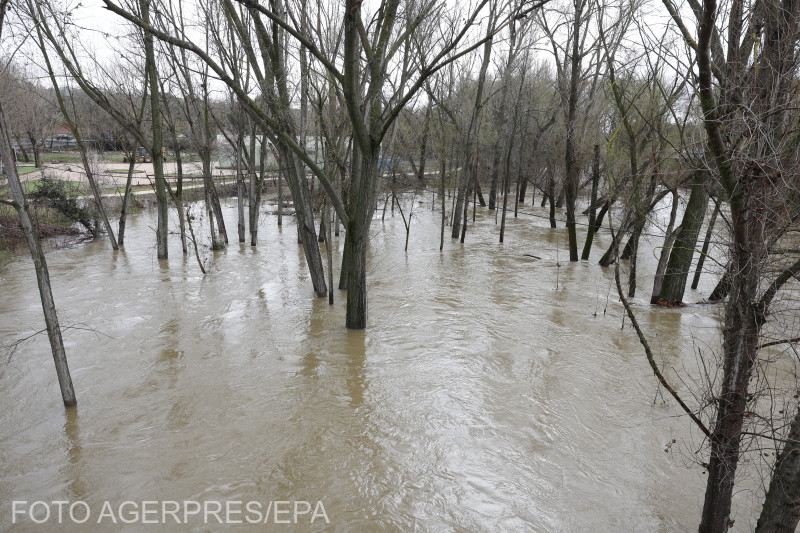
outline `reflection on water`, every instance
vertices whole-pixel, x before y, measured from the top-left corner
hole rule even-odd
[[[63,474],[68,483],[67,492],[69,500],[84,500],[86,497],[86,492],[82,477],[80,464],[81,462],[81,450],[80,433],[77,408],[74,407],[65,409],[65,420],[63,428],[65,439],[68,464]]]
[[[344,293],[337,291],[335,306],[313,296],[291,217],[281,231],[272,215],[263,215],[258,249],[236,245],[214,255],[209,276],[203,277],[193,259],[182,258],[178,238],[172,238],[169,262],[156,260],[149,211],[131,219],[125,249],[114,254],[103,240],[48,255],[62,324],[86,323],[103,335],[82,329],[67,331],[65,339],[79,401],[79,409],[63,411],[45,337],[24,345],[0,377],[0,530],[10,526],[10,500],[85,500],[98,512],[103,501],[180,500],[322,500],[331,523],[309,528],[339,531],[693,531],[701,509],[704,479],[699,470],[684,467],[701,441],[670,403],[652,403],[657,385],[631,329],[621,329],[621,309],[611,289],[612,273],[591,262],[568,264],[563,230],[550,230],[545,219],[508,219],[505,245],[498,245],[493,215],[480,216],[465,245],[449,241],[439,253],[439,213],[421,208],[413,226],[408,254],[403,252],[404,228],[399,216],[374,223],[370,254],[370,328],[349,332],[344,325]],[[716,310],[707,306],[665,311],[644,305],[649,292],[642,281],[637,308],[657,350],[674,366],[693,363],[692,341],[716,342]],[[0,306],[0,337],[5,343],[40,328],[41,316],[31,265],[21,260],[0,272],[5,296]],[[130,527],[34,525],[29,522],[12,526],[11,531],[134,531]],[[736,526],[746,530],[755,513],[747,497],[736,503]],[[642,277],[653,272],[652,254],[643,253]],[[609,237],[601,232],[594,255],[599,256]],[[266,528],[242,524],[235,530],[262,531]],[[225,209],[235,228],[235,203]],[[334,240],[334,254],[341,254],[341,240]],[[663,445],[678,441],[668,455]],[[185,530],[207,531],[200,523]]]

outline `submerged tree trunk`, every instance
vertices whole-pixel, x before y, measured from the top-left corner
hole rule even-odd
[[[209,150],[208,157],[208,170],[210,195],[213,211],[215,215],[217,223],[217,229],[223,248],[230,242],[229,241],[219,196],[217,190],[215,182],[213,178],[211,160],[211,154]]]
[[[157,259],[168,259],[168,206],[165,179],[163,165],[163,146],[161,116],[160,91],[158,77],[158,73],[154,49],[154,38],[152,34],[144,31],[145,57],[146,55],[145,68],[149,85],[151,114],[152,140],[150,150],[154,169],[155,189],[157,205]],[[148,24],[150,23],[150,0],[139,0],[143,20]]]
[[[594,156],[592,174],[592,186],[590,199],[588,225],[586,238],[581,258],[583,260],[588,260],[589,258],[593,242],[594,235],[596,231],[596,206],[600,173],[600,147],[596,144],[594,147]]]
[[[694,291],[697,289],[704,264],[709,248],[712,235],[716,220],[718,216],[720,203],[717,200],[708,225],[707,230],[698,261],[691,287]]]
[[[238,217],[237,221],[238,237],[240,243],[246,242],[246,231],[244,202],[245,190],[244,178],[242,164],[242,153],[243,133],[241,129],[237,137],[236,154],[236,175],[237,197],[237,213]],[[252,178],[251,185],[252,187]]]
[[[650,304],[658,304],[663,283],[664,275],[670,255],[670,250],[672,249],[677,233],[674,228],[679,200],[677,186],[673,191],[673,196],[670,214],[670,217],[664,238],[664,243],[661,250],[654,280],[653,290],[651,296]]]
[[[511,157],[514,137],[513,139],[513,133],[509,137],[507,151],[505,155],[505,162],[503,172],[503,199],[500,234],[499,242],[503,244],[506,224],[508,198],[509,194],[509,183],[510,175]]]
[[[606,201],[602,206],[599,213],[597,215],[595,222],[593,226],[593,232],[595,233],[601,229],[603,221],[611,205],[611,201]]]
[[[696,176],[691,186],[691,192],[675,242],[674,247],[672,248],[660,292],[657,297],[657,301],[673,305],[681,303],[685,292],[686,284],[700,229],[704,219],[708,201],[708,195],[705,176]],[[652,298],[656,299],[655,293]]]
[[[445,178],[446,168],[446,159],[442,157],[440,173],[440,190],[441,212],[440,242],[439,250],[443,251],[446,220]]]
[[[287,172],[287,181],[289,185],[294,203],[298,229],[299,239],[303,247],[306,260],[314,291],[318,297],[327,297],[327,290],[322,259],[317,237],[310,195],[311,194],[308,182],[304,173],[304,167],[286,145],[279,142],[278,149]]]
[[[575,24],[572,37],[572,48],[570,60],[570,73],[569,92],[567,104],[566,129],[565,178],[565,188],[566,212],[570,261],[579,261],[577,239],[575,211],[576,207],[580,170],[577,160],[577,134],[576,129],[578,98],[578,86],[580,82],[581,56],[580,48],[581,42],[580,29],[584,0],[576,0],[574,4],[575,8]]]
[[[636,227],[629,241],[630,250],[628,254],[629,262],[629,281],[628,298],[634,298],[637,286],[637,275],[638,253],[640,238],[643,227]]]
[[[126,180],[126,185],[121,206],[118,234],[118,244],[122,247],[124,244],[125,231],[128,207],[132,193],[132,180],[135,164],[135,160],[131,154]]]
[[[258,154],[258,172],[256,172],[256,146],[255,142],[251,142],[250,161],[249,214],[249,222],[251,241],[251,246],[257,246],[259,216],[265,169],[265,150],[267,141],[266,138],[262,138]],[[255,127],[252,133],[254,140],[256,136]]]
[[[329,305],[334,305],[333,276],[333,270],[332,233],[330,219],[331,221],[331,211],[333,210],[328,207],[328,203],[326,203],[325,213],[323,215],[329,222],[327,225],[326,248],[328,275],[328,283],[330,290],[328,291]]]
[[[34,264],[39,292],[43,310],[47,332],[53,356],[64,405],[68,407],[75,406],[77,402],[69,370],[60,327],[51,288],[46,260],[40,245],[37,234],[27,210],[27,205],[20,180],[17,172],[3,108],[0,103],[0,156],[6,169],[6,174],[13,201],[12,205],[18,213],[25,238]]]
[[[488,37],[484,45],[482,62],[477,82],[475,104],[467,133],[465,158],[466,165],[459,184],[455,201],[455,207],[452,213],[452,227],[451,238],[458,238],[462,231],[462,218],[465,227],[467,220],[467,215],[463,204],[467,203],[472,183],[477,181],[477,132],[483,105],[483,91],[491,56],[492,40],[491,35],[494,23],[490,22],[487,29]]]
[[[366,251],[370,225],[375,207],[375,197],[377,190],[377,181],[374,175],[377,169],[378,153],[365,153],[362,148],[354,152],[353,180],[349,198],[350,217],[345,238],[345,254],[347,258],[347,298],[346,327],[350,329],[362,329],[366,328],[367,316]]]
[[[548,192],[545,196],[549,201],[549,218],[550,226],[553,230],[557,228],[557,222],[555,217],[556,213],[555,188],[555,179],[551,172],[550,174],[549,181],[549,188]]]
[[[211,173],[210,155],[204,147],[200,152],[200,156],[202,161],[205,205],[212,245],[211,246],[212,250],[221,250],[225,248],[225,243],[220,232],[218,232],[216,224],[217,215],[214,206],[214,202],[212,194],[213,188],[213,181]]]
[[[177,139],[177,135],[173,135],[173,141],[175,145],[175,154],[177,177],[175,196],[175,201],[178,212],[180,235],[182,250],[182,254],[188,254],[188,242],[186,225],[187,221],[183,198],[183,180],[184,180],[181,148]]]
[[[347,269],[349,265],[349,248],[346,244],[343,248],[341,260],[340,265],[340,271],[338,289],[341,290],[347,290],[348,276]]]

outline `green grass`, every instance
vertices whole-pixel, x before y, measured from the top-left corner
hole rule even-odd
[[[183,176],[184,179],[192,180],[195,179],[201,179],[203,178],[202,174],[198,174],[184,173]],[[178,178],[178,174],[176,173],[168,173],[164,174],[165,178]]]
[[[40,168],[37,168],[33,166],[19,166],[21,167],[17,167],[17,171],[20,176],[24,175],[41,170]]]
[[[82,161],[79,152],[54,152],[52,153],[42,153],[40,156],[42,163],[46,164],[49,163],[81,163]]]
[[[65,181],[65,185],[68,195],[73,196],[79,196],[85,194],[84,184],[79,182]],[[22,182],[22,186],[24,194],[29,194],[37,190],[40,182],[40,180],[30,180]],[[0,196],[10,194],[10,190],[7,185],[0,188]]]
[[[83,163],[79,152],[75,151],[71,151],[69,152],[43,152],[41,155],[41,159],[43,163]],[[108,163],[123,163],[124,155],[122,152],[105,152],[100,155],[100,161]]]
[[[42,151],[40,155],[41,160],[43,164],[64,163],[82,163],[79,151],[49,152]],[[125,155],[123,152],[104,152],[100,154],[100,161],[106,163],[124,163]],[[200,162],[201,160],[197,155],[191,154],[182,154],[182,159],[183,163],[191,163]],[[166,154],[168,160],[174,161],[174,155],[171,151]]]
[[[127,169],[112,169],[107,171],[108,173],[117,174],[123,174],[127,175],[128,171]],[[133,170],[133,174],[142,173],[146,172],[142,170],[135,170],[137,169]]]

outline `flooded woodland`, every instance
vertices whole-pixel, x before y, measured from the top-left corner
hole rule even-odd
[[[800,0],[458,0],[0,0],[0,532],[88,531],[601,532],[797,533],[800,522],[800,81]]]
[[[279,229],[272,204],[261,217],[260,246],[234,245],[214,254],[206,277],[174,240],[170,261],[157,260],[152,237],[153,210],[132,217],[126,249],[113,253],[105,240],[49,252],[48,263],[75,385],[82,398],[77,411],[62,411],[46,337],[40,335],[18,349],[0,377],[3,428],[0,499],[87,501],[97,515],[103,501],[180,500],[322,500],[331,525],[316,521],[322,531],[692,531],[698,521],[705,479],[695,453],[703,438],[660,390],[630,323],[621,330],[623,310],[612,284],[613,272],[592,262],[565,262],[561,229],[549,229],[546,209],[525,205],[518,219],[509,219],[506,242],[498,244],[493,212],[479,212],[466,245],[448,241],[439,252],[439,211],[430,211],[431,195],[418,197],[408,253],[403,251],[405,228],[399,213],[374,222],[369,254],[370,326],[366,331],[344,329],[345,302],[337,290],[335,305],[313,295],[292,216]],[[658,308],[639,298],[633,302],[664,367],[694,367],[698,351],[718,345],[720,305],[691,305],[674,309]],[[2,339],[18,339],[41,327],[41,309],[29,261],[19,260],[3,270]],[[745,532],[757,515],[755,470],[735,498],[737,522]],[[10,531],[111,531],[111,526],[28,524],[13,526]],[[641,253],[643,278],[655,271],[653,237]],[[714,286],[710,276],[686,300],[699,302]],[[235,201],[225,203],[225,214],[235,223]],[[597,235],[601,249],[610,240],[609,232]],[[333,253],[340,257],[341,239],[333,240]],[[186,530],[215,530],[197,524]],[[266,530],[245,524],[235,529]]]

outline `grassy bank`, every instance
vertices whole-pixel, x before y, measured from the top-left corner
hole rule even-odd
[[[79,196],[85,194],[84,186],[81,182],[67,181],[63,181],[66,190],[70,196]],[[22,182],[23,191],[26,195],[31,194],[37,191],[41,183],[41,179],[31,180]],[[10,192],[8,185],[0,187],[0,196],[8,196]]]

